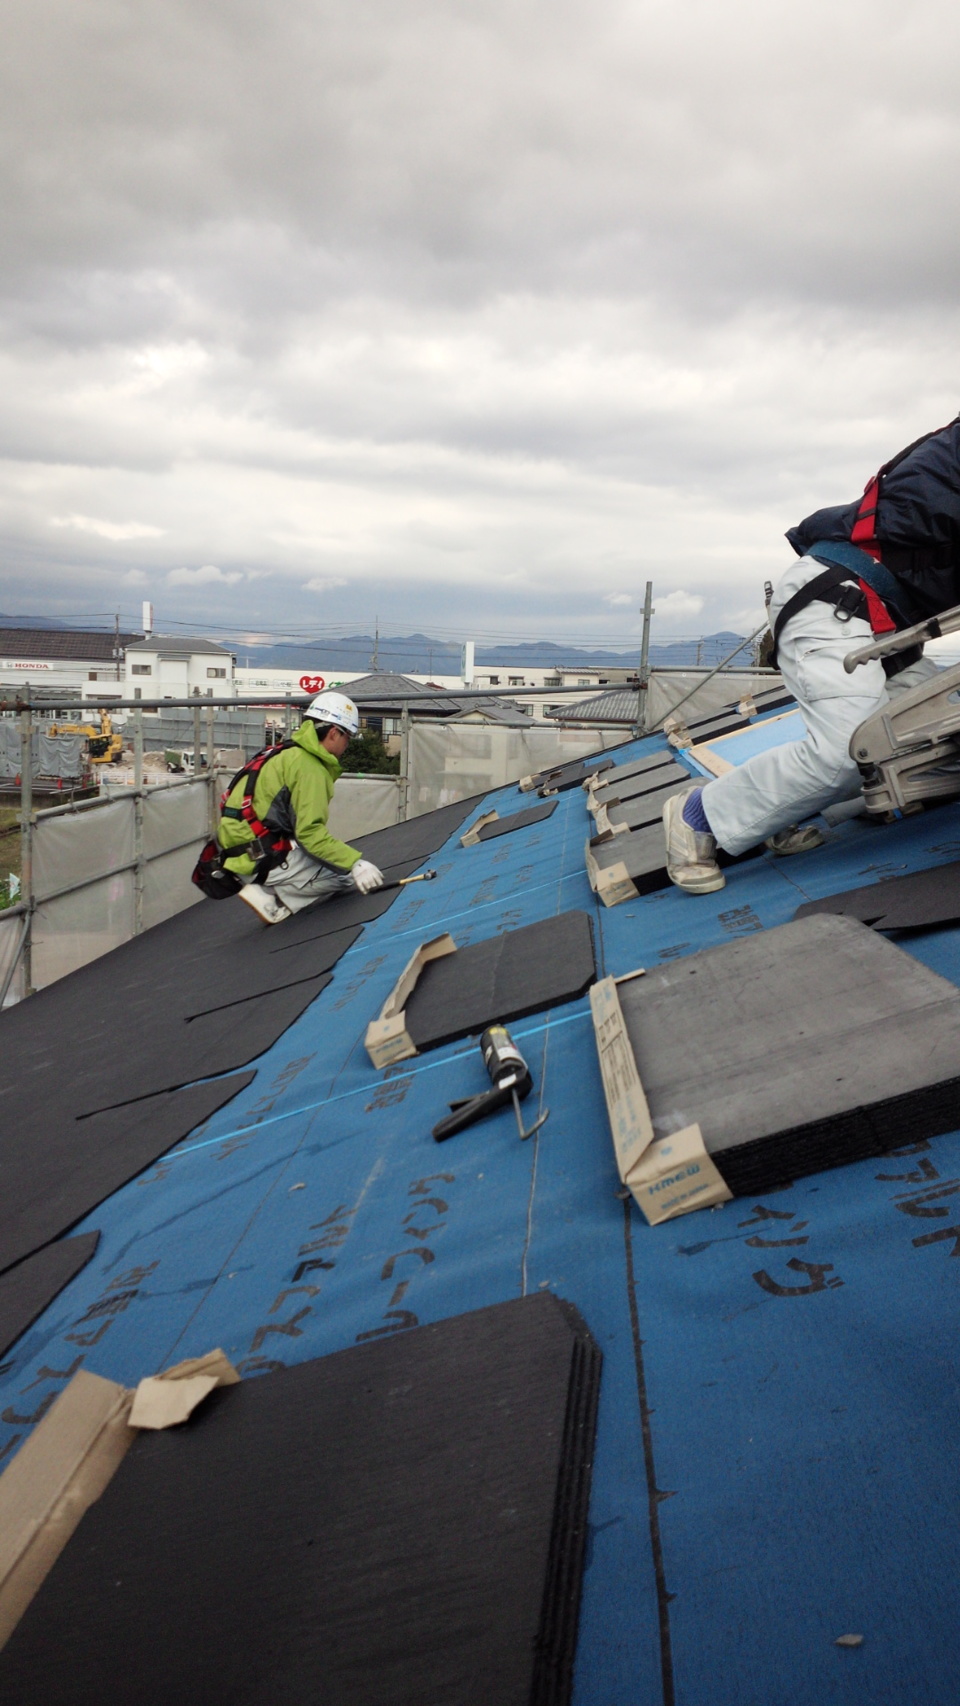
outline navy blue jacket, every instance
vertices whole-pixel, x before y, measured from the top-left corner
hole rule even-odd
[[[960,414],[948,426],[914,443],[888,464],[881,480],[875,537],[885,566],[910,589],[912,607],[924,618],[960,604]],[[785,535],[800,556],[818,541],[849,541],[861,502],[859,498],[848,504],[816,511]]]

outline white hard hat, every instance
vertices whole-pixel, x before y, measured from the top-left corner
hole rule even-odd
[[[315,697],[305,711],[305,716],[324,724],[336,726],[355,736],[359,730],[359,715],[356,705],[344,695],[336,692],[323,692]]]

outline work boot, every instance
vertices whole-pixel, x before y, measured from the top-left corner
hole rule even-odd
[[[682,814],[686,795],[672,795],[665,803],[663,817],[666,846],[666,866],[669,879],[688,894],[703,894],[716,891],[725,886],[725,878],[716,861],[716,840],[712,834],[696,831],[684,821]]]
[[[247,883],[240,891],[240,897],[266,924],[276,924],[292,916],[291,911],[268,890],[256,883]]]
[[[824,844],[825,837],[812,823],[803,826],[791,825],[765,839],[765,846],[776,855],[785,856],[812,850]]]

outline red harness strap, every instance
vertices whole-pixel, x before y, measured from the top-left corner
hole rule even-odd
[[[879,562],[882,554],[876,540],[876,524],[881,474],[877,473],[867,484],[858,511],[851,534],[851,542],[857,545]]]
[[[294,743],[286,741],[279,745],[265,749],[240,770],[233,778],[221,798],[221,815],[243,819],[249,826],[255,841],[259,846],[262,855],[279,855],[288,853],[292,844],[290,839],[271,829],[259,820],[254,810],[253,797],[257,779],[260,771],[268,759],[289,748]],[[246,778],[241,807],[229,807],[227,803],[229,796],[242,778]],[[228,857],[245,849],[230,849]]]
[[[877,561],[881,561],[881,551],[876,539],[876,526],[882,470],[867,483],[851,533],[851,541]],[[859,583],[866,600],[868,615],[872,631],[876,635],[895,632],[897,625],[881,598],[862,578]]]
[[[874,636],[898,631],[897,626],[879,595],[863,580],[859,579],[859,585],[866,599],[868,619]]]

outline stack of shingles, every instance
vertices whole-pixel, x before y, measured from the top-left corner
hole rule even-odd
[[[619,1002],[654,1129],[662,1137],[697,1124],[708,1151],[734,1195],[756,1195],[821,1169],[859,1160],[960,1127],[960,990],[855,919],[816,914],[669,962],[620,987]]]
[[[601,1356],[576,1309],[543,1292],[217,1390],[183,1426],[137,1437],[100,1499],[89,1509],[0,1654],[0,1696],[24,1706],[101,1706],[107,1700],[146,1706],[295,1706],[320,1699],[327,1706],[564,1706],[570,1698]]]
[[[241,903],[201,903],[145,933],[0,1014],[0,1356],[95,1252],[96,1234],[50,1246],[101,1202],[231,1100],[256,1074],[240,1070],[267,1050],[329,983],[337,961],[359,936],[364,923],[381,915],[402,891],[340,897],[267,931]],[[453,834],[476,804],[470,799],[364,838],[364,851],[392,880],[412,873]]]

